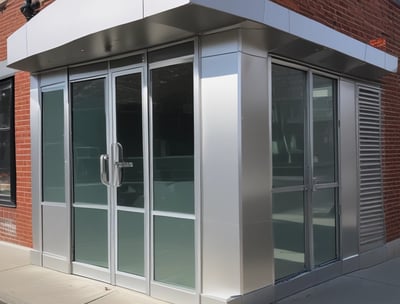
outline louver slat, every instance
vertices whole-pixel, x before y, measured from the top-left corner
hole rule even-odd
[[[382,194],[381,155],[381,151],[380,90],[376,88],[360,86],[358,88],[358,103],[359,157],[359,173],[360,213],[360,250],[363,252],[378,246],[384,243],[385,233]]]

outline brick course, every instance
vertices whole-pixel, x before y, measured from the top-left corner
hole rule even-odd
[[[386,51],[400,58],[400,7],[396,5],[390,0],[273,0],[273,1],[330,27],[365,43],[377,38],[386,38]],[[382,80],[382,124],[383,147],[382,151],[383,159],[383,188],[386,230],[386,240],[391,241],[400,237],[400,110],[400,73],[386,75]]]

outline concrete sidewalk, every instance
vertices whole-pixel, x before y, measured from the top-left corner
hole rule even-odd
[[[30,265],[30,253],[29,249],[0,242],[0,304],[130,304],[165,304],[165,302],[159,301],[145,295],[104,283],[72,275],[65,274],[40,267]],[[400,257],[367,269],[357,271],[324,283],[277,302],[276,304],[390,304],[400,304]]]
[[[30,251],[25,248],[6,244],[0,242],[0,304],[84,304],[88,303],[95,304],[166,304],[148,296],[104,283],[76,276],[65,274],[36,266],[30,265]]]
[[[400,257],[375,266],[362,270],[357,271],[337,278],[306,290],[290,297],[277,302],[276,304],[393,304],[400,304]]]

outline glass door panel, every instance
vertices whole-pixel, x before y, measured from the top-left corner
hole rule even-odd
[[[152,137],[153,193],[153,256],[154,263],[153,272],[154,280],[160,282],[194,289],[195,274],[194,235],[194,132],[193,109],[193,64],[189,62],[156,68],[151,70]]]
[[[305,232],[304,201],[304,192],[291,192],[273,193],[273,227],[275,243],[274,255],[275,261],[275,276],[277,280],[291,275],[305,271]]]
[[[312,196],[313,208],[312,207],[313,220],[314,253],[314,264],[317,266],[335,259],[337,250],[336,245],[336,191],[335,187],[330,189],[326,189],[314,191]]]
[[[336,96],[335,80],[313,74],[312,110],[313,126],[313,156],[312,165],[313,169],[312,188],[312,213],[314,256],[314,265],[320,265],[333,260],[337,258],[337,231],[336,227],[337,219],[336,201],[337,197],[336,193],[338,185],[337,182],[337,159],[336,155],[337,147],[336,122],[336,110],[335,106]]]
[[[118,160],[121,162],[126,162],[126,167],[122,168],[121,184],[117,189],[117,206],[144,208],[144,182],[143,159],[143,137],[142,114],[142,80],[141,73],[135,73],[115,77],[116,118],[117,136],[117,141],[121,146],[121,151],[123,159]]]
[[[313,111],[313,171],[314,183],[325,183],[336,182],[336,142],[335,101],[335,81],[329,78],[313,75],[313,103],[312,107]]]
[[[74,257],[75,261],[87,264],[108,268],[108,217],[107,210],[75,207],[74,210],[74,226],[75,230],[74,239]]]
[[[305,72],[298,70],[277,65],[273,65],[272,74],[272,146],[273,168],[273,188],[292,186],[302,186],[304,183],[304,179],[305,117],[305,106],[307,102],[307,94],[306,85],[307,81]]]
[[[116,187],[112,188],[116,190],[117,199],[115,208],[117,209],[116,216],[117,228],[117,259],[116,263],[117,271],[143,277],[145,274],[145,220],[144,216],[145,212],[144,207],[145,202],[144,183],[143,125],[142,112],[143,114],[142,93],[142,72],[133,73],[131,71],[121,73],[114,78],[114,91],[116,112],[116,153],[119,155],[114,155],[113,164],[117,173]]]
[[[74,176],[73,175],[74,191],[74,204],[96,204],[107,205],[107,189],[101,182],[99,173],[100,169],[99,160],[100,154],[107,154],[106,139],[105,93],[105,80],[101,78],[74,83],[72,85],[72,136]]]
[[[72,142],[73,166],[74,245],[74,261],[108,268],[108,212],[107,208],[108,200],[107,188],[100,181],[100,170],[99,159],[101,154],[107,153],[106,142],[105,90],[105,82],[104,78],[90,80],[72,83],[71,87],[72,101]]]
[[[273,174],[273,220],[275,251],[275,277],[279,280],[313,268],[336,259],[337,255],[337,210],[336,205],[338,184],[337,179],[337,172],[336,97],[336,79],[315,75],[311,72],[284,66],[272,64],[272,146]]]
[[[117,271],[124,272],[140,276],[144,276],[145,271],[144,266],[144,217],[142,213],[123,211],[118,211],[118,224],[117,228],[118,232],[117,241]]]

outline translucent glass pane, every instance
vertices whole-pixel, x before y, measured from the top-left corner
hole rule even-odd
[[[64,146],[64,97],[63,90],[55,90],[57,91],[45,92],[42,95],[42,173],[43,201],[52,202],[65,202],[65,191]]]
[[[312,206],[313,216],[314,251],[314,255],[315,265],[319,265],[332,260],[336,259],[336,207],[335,198],[336,189],[325,189],[323,190],[318,190],[313,192],[313,202]]]
[[[106,131],[105,108],[105,94],[104,79],[95,79],[72,84],[72,128],[74,179],[74,203],[81,203],[107,204],[107,188],[101,183],[100,179],[99,156],[106,153]]]
[[[301,272],[305,270],[305,249],[304,202],[304,194],[301,190],[297,192],[275,193],[273,195],[273,224],[274,246],[275,270],[275,278],[280,279]]]
[[[187,63],[159,68],[151,71],[153,124],[153,175],[154,181],[153,194],[155,210],[176,212],[194,214],[194,138],[193,105],[193,63]]]
[[[102,267],[108,267],[108,233],[107,210],[90,209],[80,208],[74,208],[74,257],[75,261]]]
[[[144,213],[137,213],[122,211],[118,211],[118,263],[117,261],[118,271],[126,272],[137,275],[144,276]]]
[[[169,284],[190,288],[195,288],[195,270],[194,237],[194,220],[154,216],[154,280]]]
[[[336,138],[335,107],[336,96],[335,93],[335,81],[331,79],[319,76],[313,76],[313,146],[314,150],[313,153],[314,177],[317,183],[336,182]]]
[[[138,73],[117,77],[115,81],[116,99],[117,141],[122,145],[123,151],[123,161],[132,163],[134,167],[128,168],[122,168],[122,185],[117,189],[118,205],[143,208],[144,204],[144,186],[143,182],[144,178],[143,166],[142,115],[142,87],[141,74]]]
[[[306,72],[277,65],[273,65],[272,72],[272,142],[273,164],[273,187],[278,187],[298,185],[302,185],[304,180],[304,158],[305,140],[304,136],[305,128],[305,113],[307,98]]]

